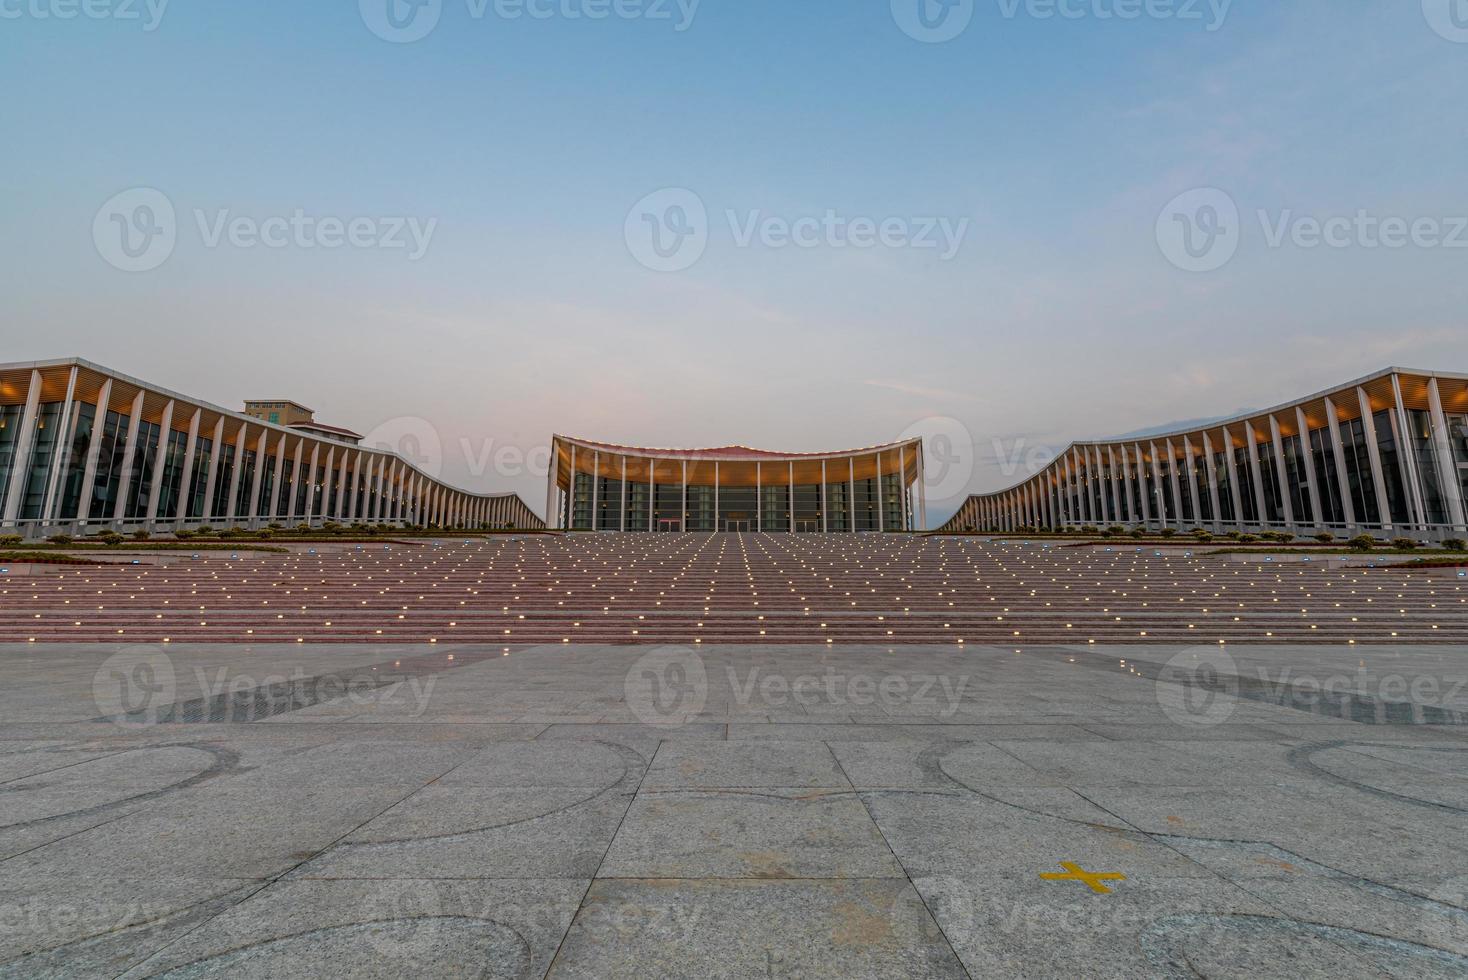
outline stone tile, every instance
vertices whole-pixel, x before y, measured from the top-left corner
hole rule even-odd
[[[849,789],[851,785],[841,773],[831,752],[823,742],[770,741],[714,742],[664,742],[642,784],[644,789],[810,787]]]
[[[735,791],[670,791],[639,794],[610,848],[599,876],[621,878],[815,878],[900,877],[902,872],[862,804],[853,793],[794,789]]]
[[[314,878],[592,878],[631,802],[631,794],[605,788],[491,788],[467,785],[435,785],[422,790],[373,820],[351,831],[340,843],[301,866],[292,876]]]
[[[514,977],[543,975],[571,921],[587,882],[564,880],[462,881],[397,880],[381,882],[333,881],[293,881],[274,883],[136,967],[127,978],[190,976],[313,978],[326,976],[427,978],[473,976]]]
[[[871,879],[844,881],[648,880],[595,881],[549,973],[554,980],[666,977],[800,977],[857,980],[864,978],[962,978],[965,973],[915,891],[905,879]]]

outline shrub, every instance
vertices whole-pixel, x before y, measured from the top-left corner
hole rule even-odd
[[[174,537],[180,541],[188,541],[196,536],[196,532],[184,529],[179,529],[174,532]]]
[[[274,535],[276,533],[268,528],[266,528],[256,532],[255,537],[260,540],[270,540]]]
[[[1178,533],[1177,529],[1169,527],[1170,528],[1165,528],[1160,532],[1162,537],[1169,539],[1175,537]]]
[[[0,547],[13,547],[21,544],[23,539],[21,535],[7,534],[0,536]]]
[[[1214,536],[1209,531],[1200,530],[1193,533],[1198,543],[1208,543],[1212,541]]]
[[[65,534],[59,534],[51,536],[47,539],[51,544],[61,546],[71,545],[74,539],[71,535]]]
[[[1362,534],[1355,537],[1349,540],[1348,545],[1352,550],[1364,552],[1368,552],[1374,549],[1377,542],[1371,535]]]
[[[1420,545],[1416,539],[1404,537],[1399,537],[1392,540],[1392,546],[1395,550],[1402,551],[1408,551],[1415,550]]]
[[[1085,525],[1080,529],[1082,534],[1093,535],[1100,533],[1098,527],[1091,525]]]
[[[1132,530],[1131,533],[1132,537],[1139,539],[1143,538],[1147,531],[1143,528],[1138,527]]]
[[[199,536],[210,536],[216,533],[216,529],[209,525],[205,525],[195,529],[195,533]]]
[[[149,531],[140,529],[133,532],[131,536],[134,541],[146,541],[150,539],[151,535]]]
[[[246,533],[243,528],[237,526],[233,526],[218,532],[222,538],[238,538]]]
[[[1226,533],[1225,537],[1236,542],[1241,540],[1243,536],[1242,532],[1236,531],[1230,531]]]
[[[1445,550],[1461,552],[1468,551],[1468,541],[1461,539],[1453,538],[1442,541],[1442,546]]]
[[[103,544],[107,546],[116,546],[122,544],[125,539],[122,534],[114,530],[105,530],[97,535],[98,540]]]
[[[1291,544],[1295,539],[1295,535],[1287,532],[1276,532],[1275,539],[1279,544]]]
[[[1121,536],[1126,532],[1124,527],[1117,525],[1113,525],[1106,528],[1106,533],[1111,536]]]
[[[1241,543],[1254,543],[1260,539],[1254,534],[1245,533],[1240,535],[1235,539]]]
[[[1316,535],[1314,539],[1321,544],[1330,544],[1335,542],[1336,538],[1334,534],[1330,532],[1323,532]]]
[[[297,525],[295,529],[297,533],[308,534],[312,532],[312,529],[310,525],[306,523],[301,523]]]

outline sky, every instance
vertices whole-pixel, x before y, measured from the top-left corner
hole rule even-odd
[[[928,496],[935,524],[971,493],[1008,487],[1069,442],[1270,406],[1392,365],[1468,372],[1468,0],[256,0],[248,5],[151,0],[0,0],[0,320],[4,362],[78,356],[230,408],[249,398],[289,397],[317,409],[318,419],[413,447],[449,481],[480,492],[516,491],[543,507],[543,452],[553,432],[630,445],[690,447],[736,444],[791,451],[844,450],[924,434],[945,458]]]

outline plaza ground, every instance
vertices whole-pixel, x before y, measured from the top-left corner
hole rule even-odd
[[[0,977],[466,976],[521,977],[1464,976],[1468,963],[1468,651],[1456,581],[1388,569],[1259,568],[1195,556],[897,538],[854,545],[798,536],[684,536],[662,543],[591,539],[579,543],[449,542],[414,550],[204,558],[163,566],[53,571],[5,582],[0,709]],[[599,611],[614,623],[590,639],[550,635]],[[171,611],[207,588],[198,635]],[[839,639],[821,632],[844,611],[852,623]],[[1066,622],[1109,634],[1066,639]],[[958,621],[972,637],[928,636]]]

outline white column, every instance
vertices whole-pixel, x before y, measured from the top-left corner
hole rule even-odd
[[[297,440],[293,461],[293,482],[287,503],[286,521],[287,525],[294,524],[297,516],[296,510],[297,501],[300,497],[301,484],[304,470],[304,439]],[[309,488],[306,496],[309,498]]]
[[[1365,389],[1358,386],[1357,393],[1361,416],[1360,420],[1367,447],[1374,492],[1377,501],[1379,522],[1384,529],[1389,530],[1393,527],[1393,519],[1387,495],[1374,418],[1369,396]],[[1403,447],[1403,452],[1409,452],[1411,447]]]
[[[687,462],[685,458],[682,462],[681,483],[681,508],[679,524],[679,532],[686,532],[688,528],[688,493]]]
[[[715,477],[714,490],[714,514],[715,532],[724,531],[724,525],[721,516],[720,489],[721,478],[720,461],[715,460],[714,465],[714,473]]]
[[[545,519],[547,529],[554,529],[558,523],[558,519],[555,513],[555,499],[558,488],[558,450],[559,441],[553,438],[548,467]]]
[[[850,520],[848,531],[852,533],[856,532],[856,507],[854,491],[854,457],[848,457],[849,471],[849,477],[848,504],[850,512]]]
[[[1215,455],[1209,434],[1205,430],[1202,434],[1204,459],[1208,485],[1209,496],[1215,528],[1221,529],[1222,523],[1220,500],[1218,489],[1218,475]]]
[[[1411,429],[1410,419],[1406,411],[1400,386],[1400,378],[1394,374],[1391,379],[1394,393],[1395,405],[1400,423],[1402,453],[1411,455],[1414,464],[1409,469],[1408,493],[1410,506],[1415,510],[1413,517],[1416,524],[1420,527],[1424,527],[1428,524],[1425,498],[1421,482],[1415,447],[1411,443],[1409,436]]]
[[[155,456],[150,489],[145,518],[148,523],[156,522],[162,487],[162,482],[168,456],[172,430],[172,417],[176,403],[171,399],[165,407],[160,425],[158,448]]]
[[[1281,504],[1285,521],[1292,529],[1296,524],[1296,516],[1294,512],[1292,492],[1288,477],[1288,469],[1284,455],[1282,433],[1277,418],[1271,414],[1269,419],[1277,481],[1280,488]]]
[[[1267,526],[1269,522],[1268,509],[1263,485],[1261,468],[1258,460],[1259,452],[1259,444],[1253,421],[1245,422],[1247,441],[1247,449],[1254,492],[1255,504],[1258,523],[1262,526]]]
[[[600,478],[599,451],[593,451],[593,458],[591,529],[594,533],[599,530]]]
[[[627,458],[624,454],[621,458],[621,491],[619,518],[619,531],[626,532],[627,528],[628,491],[627,484]]]
[[[188,502],[193,490],[193,467],[196,460],[198,435],[201,419],[201,409],[196,408],[190,420],[186,438],[186,446],[178,494],[177,513],[171,518],[180,523],[187,519]],[[168,520],[170,516],[166,515],[164,519]]]
[[[3,524],[10,525],[18,519],[24,487],[29,475],[43,377],[38,370],[32,370],[26,400],[17,435],[12,459],[13,465],[3,513]]]
[[[911,523],[909,517],[907,472],[906,465],[906,447],[902,446],[899,450],[900,473],[899,480],[899,488],[902,506],[902,519],[904,532],[911,530]]]
[[[575,490],[577,473],[576,468],[577,446],[572,443],[570,455],[570,474],[568,482],[567,517],[567,530],[575,530],[575,514],[574,510],[575,498]]]
[[[136,450],[139,434],[144,403],[144,393],[140,390],[135,396],[130,410],[128,427],[121,469],[118,494],[114,506],[113,522],[124,520],[130,492],[130,487],[133,470],[136,464]]]
[[[1449,522],[1457,529],[1463,528],[1468,522],[1456,461],[1451,447],[1447,423],[1436,378],[1429,378],[1428,389],[1431,434],[1439,483],[1446,498]],[[1405,432],[1398,450],[1402,460],[1409,461],[1413,455],[1408,446]]]
[[[796,525],[795,486],[793,474],[793,459],[787,464],[789,465],[788,488],[789,497],[788,502],[789,509],[788,532],[795,533]]]
[[[1137,490],[1136,498],[1141,509],[1141,521],[1144,526],[1149,526],[1152,522],[1153,491],[1152,478],[1147,469],[1146,460],[1139,444],[1134,443],[1132,447],[1136,455],[1136,464],[1135,462]],[[1154,448],[1154,466],[1155,464],[1155,446]]]
[[[1193,522],[1201,527],[1203,523],[1202,516],[1202,499],[1197,479],[1197,469],[1195,459],[1195,451],[1188,436],[1184,436],[1184,461],[1193,504]]]
[[[96,401],[96,414],[85,461],[78,505],[78,520],[84,524],[89,520],[91,500],[95,487],[95,480],[100,457],[100,452],[105,429],[113,381],[109,378],[104,381]]]
[[[1232,502],[1235,523],[1242,527],[1244,523],[1240,483],[1236,461],[1235,448],[1232,441],[1232,435],[1226,427],[1219,430],[1222,438],[1225,464],[1230,480],[1230,494]]]
[[[1350,525],[1357,525],[1358,519],[1356,514],[1347,476],[1343,443],[1340,435],[1338,415],[1333,401],[1328,396],[1324,401],[1329,434],[1333,451],[1335,469],[1337,474],[1339,495],[1346,523]]]
[[[820,500],[822,533],[829,533],[829,521],[827,475],[827,460],[821,459],[821,489]]]
[[[756,531],[762,533],[763,529],[762,524],[762,482],[761,463],[756,462],[756,496],[757,512]]]
[[[655,471],[655,459],[648,457],[649,471],[649,500],[648,505],[649,533],[656,532],[656,494]]]
[[[1322,507],[1321,495],[1314,463],[1314,454],[1307,420],[1302,407],[1296,406],[1296,419],[1301,449],[1301,455],[1308,494],[1312,508],[1313,521],[1317,526],[1327,523]]]
[[[231,478],[224,513],[216,516],[232,523],[237,518],[239,489],[242,482],[242,469],[243,454],[247,440],[247,424],[241,423],[234,444],[233,464],[231,468]],[[259,468],[259,459],[257,458],[257,473]]]
[[[1172,440],[1168,438],[1165,442],[1168,456],[1169,481],[1171,486],[1176,521],[1180,528],[1185,523],[1186,519],[1183,509],[1180,487],[1179,465]]]
[[[252,477],[252,484],[247,513],[239,516],[248,522],[255,520],[259,512],[261,490],[264,470],[267,462],[268,432],[262,429],[258,437],[256,452],[256,463]],[[246,425],[241,425],[240,444],[246,443],[248,439],[248,430]],[[236,453],[236,480],[240,479],[239,468],[242,462],[242,454]]]
[[[52,461],[48,471],[48,478],[39,515],[43,522],[51,520],[59,506],[59,490],[69,456],[69,448],[72,440],[70,430],[75,413],[75,391],[79,368],[73,366],[70,371],[62,412],[59,414],[56,438],[52,453]]]
[[[206,475],[204,498],[200,516],[201,521],[208,522],[213,519],[214,500],[216,495],[219,464],[225,451],[224,438],[224,417],[220,416],[211,435],[211,453]]]
[[[876,476],[878,528],[879,532],[885,533],[885,490],[882,477],[883,459],[883,453],[877,452]]]

